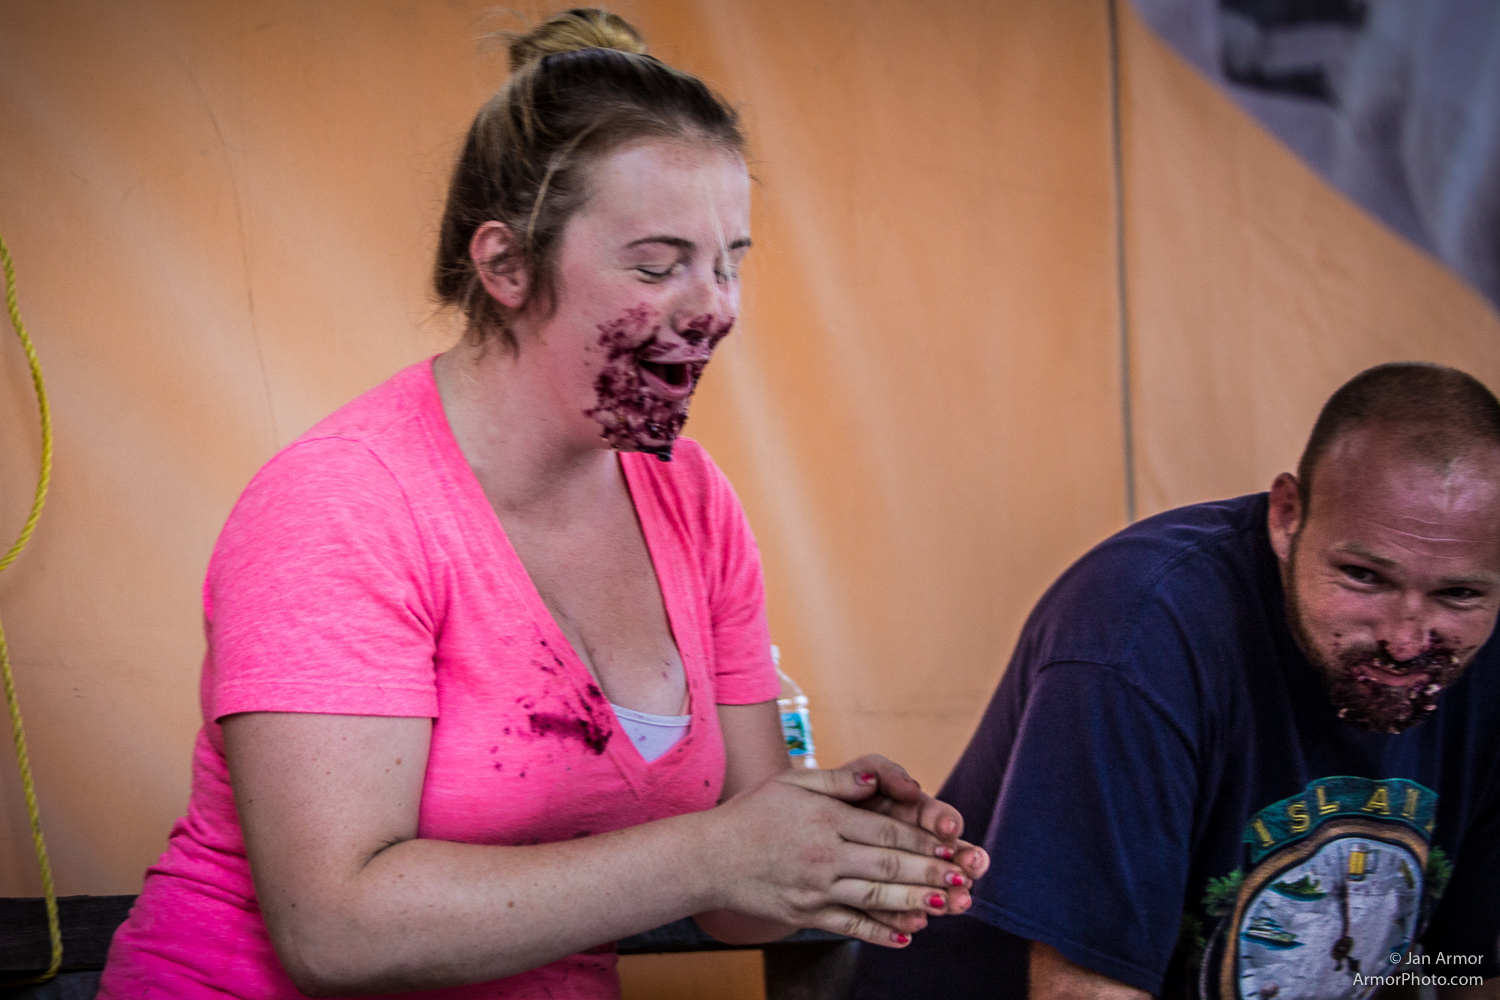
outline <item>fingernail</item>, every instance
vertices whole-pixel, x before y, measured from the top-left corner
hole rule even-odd
[[[856,776],[856,781],[861,784],[873,784],[876,780],[876,775],[873,773],[863,773]]]
[[[901,932],[893,932],[891,935],[891,940],[898,944],[904,945],[910,942],[910,936]]]
[[[939,823],[939,827],[942,834],[946,836],[952,836],[956,834],[957,830],[957,822],[951,819],[946,819]]]
[[[941,909],[946,907],[947,901],[945,897],[937,893],[933,893],[927,897],[926,904],[935,909]]]
[[[956,886],[962,886],[966,884],[966,879],[961,875],[955,872],[950,872],[945,875],[945,880],[949,885]]]
[[[958,900],[958,908],[961,910],[966,910],[971,906],[972,900],[968,898]]]
[[[952,860],[955,855],[954,848],[944,845],[939,845],[935,850],[935,855],[944,860]]]

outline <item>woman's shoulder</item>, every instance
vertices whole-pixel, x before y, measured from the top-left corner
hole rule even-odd
[[[281,449],[256,472],[241,500],[261,496],[355,495],[376,496],[386,492],[401,479],[401,468],[415,459],[430,462],[432,448],[431,415],[441,415],[441,405],[431,373],[430,360],[411,365],[347,403]]]
[[[344,406],[281,449],[255,473],[236,502],[221,533],[218,548],[243,535],[256,537],[267,525],[281,532],[295,525],[305,534],[310,525],[338,522],[402,522],[410,506],[413,483],[421,484],[422,476],[407,475],[412,465],[430,466],[433,461],[429,422],[425,418],[437,398],[428,363],[423,362],[401,371]]]
[[[429,358],[401,370],[337,409],[291,443],[289,449],[310,441],[337,438],[369,442],[374,442],[399,430],[415,418],[424,418],[441,413],[441,402],[432,371],[432,359]]]

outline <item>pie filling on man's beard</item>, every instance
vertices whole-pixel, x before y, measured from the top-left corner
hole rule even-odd
[[[1418,723],[1437,707],[1436,700],[1439,693],[1458,678],[1464,668],[1461,656],[1452,647],[1439,643],[1414,658],[1395,662],[1382,642],[1377,647],[1348,650],[1332,662],[1328,684],[1330,697],[1341,719],[1379,733],[1398,733]]]

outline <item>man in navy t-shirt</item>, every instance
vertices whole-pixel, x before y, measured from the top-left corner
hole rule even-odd
[[[1449,368],[1402,363],[1370,369],[1341,388],[1324,407],[1295,476],[1282,473],[1264,494],[1176,509],[1136,524],[1095,548],[1061,577],[1037,605],[977,733],[940,795],[964,813],[968,838],[983,844],[993,860],[969,915],[936,921],[903,951],[861,950],[858,998],[1076,997],[1353,998],[1430,977],[1440,996],[1500,996],[1500,961],[1500,641],[1492,638],[1500,601],[1500,402],[1475,379]]]

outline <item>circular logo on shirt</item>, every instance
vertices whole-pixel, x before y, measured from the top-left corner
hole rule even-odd
[[[1220,996],[1252,1000],[1316,1000],[1369,997],[1377,990],[1368,977],[1391,974],[1392,960],[1404,957],[1416,936],[1421,915],[1428,846],[1424,837],[1410,826],[1370,818],[1341,816],[1323,823],[1313,835],[1269,855],[1247,875],[1227,925],[1220,967]]]

